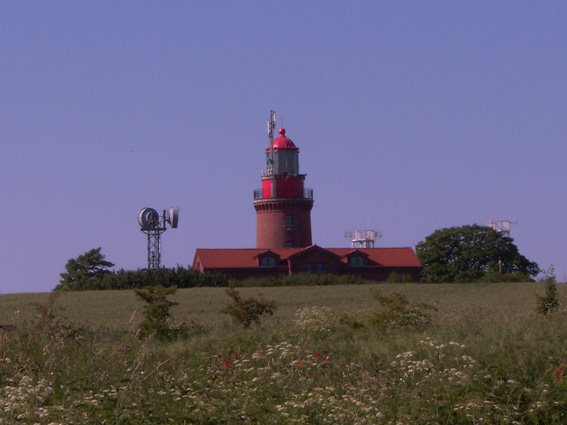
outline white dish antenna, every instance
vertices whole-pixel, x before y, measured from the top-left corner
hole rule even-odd
[[[179,215],[179,209],[180,208],[176,207],[174,208],[170,208],[168,211],[166,220],[170,225],[173,229],[178,227]]]
[[[155,229],[159,227],[159,215],[155,209],[151,208],[144,208],[139,211],[138,217],[138,221],[140,225],[142,230],[151,230]]]

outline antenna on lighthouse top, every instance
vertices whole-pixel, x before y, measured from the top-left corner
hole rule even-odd
[[[276,113],[274,110],[270,110],[270,117],[268,123],[268,127],[269,149],[270,149],[269,153],[269,157],[267,163],[266,173],[269,177],[273,175],[274,151],[273,147],[274,137],[274,132],[276,125]]]
[[[270,117],[268,123],[268,137],[270,142],[270,146],[274,145],[273,144],[273,139],[274,139],[273,135],[276,125],[276,113],[274,110],[270,110]]]

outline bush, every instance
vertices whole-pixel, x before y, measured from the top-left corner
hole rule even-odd
[[[167,296],[175,294],[177,288],[173,287],[167,288],[158,284],[157,286],[149,286],[144,289],[134,289],[135,294],[147,303],[143,313],[144,317],[140,325],[138,334],[141,338],[145,338],[151,335],[155,335],[159,338],[169,340],[173,340],[182,335],[186,329],[186,325],[176,326],[171,322],[171,308],[178,303],[167,300]]]
[[[277,309],[275,302],[269,301],[254,297],[243,298],[237,290],[233,288],[230,288],[225,291],[228,296],[232,299],[232,303],[226,306],[221,312],[232,317],[234,321],[240,324],[246,329],[250,328],[251,324],[254,323],[260,326],[260,317],[266,315],[273,315]]]
[[[485,273],[485,275],[480,278],[478,282],[488,282],[492,283],[507,282],[530,282],[534,280],[528,274],[519,272],[502,273],[497,271],[490,271]]]
[[[142,269],[136,270],[121,270],[103,273],[93,276],[87,280],[83,279],[80,285],[59,285],[58,288],[65,290],[113,290],[143,288],[154,285],[157,282],[161,282],[162,286],[167,287],[187,288],[196,287],[224,287],[228,286],[228,279],[223,274],[215,272],[211,273],[202,273],[197,270],[190,267],[177,266],[176,268],[162,268],[155,270]]]
[[[391,272],[385,281],[387,283],[408,283],[415,282],[411,275],[407,273]]]
[[[544,273],[544,277],[543,281],[545,288],[545,294],[542,296],[536,294],[537,300],[537,305],[536,309],[539,314],[546,315],[552,313],[558,309],[559,305],[559,299],[558,292],[556,284],[556,279],[553,266],[549,266],[551,267]]]
[[[319,286],[344,285],[375,283],[375,282],[366,280],[356,275],[336,275],[328,273],[319,274],[309,273],[302,273],[289,276],[279,276],[255,277],[231,282],[232,285],[242,287],[267,287],[290,286]]]
[[[424,303],[411,304],[405,295],[396,292],[390,295],[384,295],[378,289],[372,292],[374,297],[382,307],[380,311],[374,313],[371,319],[372,323],[386,329],[395,328],[422,329],[431,323],[431,316],[428,312],[428,310],[438,311],[435,307]]]

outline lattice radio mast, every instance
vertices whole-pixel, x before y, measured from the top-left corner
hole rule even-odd
[[[140,230],[147,235],[147,261],[149,270],[155,270],[160,268],[161,260],[161,234],[167,230],[166,223],[172,228],[177,228],[179,217],[179,208],[172,208],[168,210],[164,210],[161,218],[155,209],[151,208],[142,208],[138,214],[138,221],[140,225]]]

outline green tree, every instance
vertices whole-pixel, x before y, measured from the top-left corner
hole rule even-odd
[[[422,280],[428,282],[465,282],[481,280],[489,274],[492,278],[496,274],[502,275],[503,280],[508,276],[514,276],[531,280],[540,272],[538,265],[520,254],[512,239],[503,235],[491,228],[478,225],[466,225],[466,226],[446,228],[437,230],[417,245],[416,251],[423,264],[422,275]]]
[[[154,285],[141,289],[134,289],[135,294],[146,303],[144,310],[144,318],[140,324],[139,332],[139,336],[143,338],[153,335],[159,338],[169,340],[174,340],[186,330],[184,326],[176,326],[172,323],[171,316],[171,308],[179,303],[168,300],[167,297],[176,293],[177,287],[165,287],[161,285]]]
[[[60,274],[60,282],[55,289],[70,290],[96,289],[102,281],[104,276],[112,273],[109,269],[115,265],[107,260],[101,252],[101,248],[99,247],[90,250],[79,256],[75,259],[68,260],[65,267],[66,271]]]
[[[231,316],[235,322],[239,323],[246,329],[250,328],[251,324],[254,323],[260,325],[262,316],[267,315],[272,316],[277,309],[276,303],[273,301],[269,301],[252,296],[251,297],[243,298],[239,292],[234,288],[229,288],[224,291],[233,300],[220,312]]]
[[[555,270],[553,264],[547,270],[543,272],[544,276],[542,280],[544,284],[545,288],[545,293],[543,296],[539,295],[536,295],[537,305],[536,309],[538,313],[545,315],[552,313],[558,309],[559,305],[559,297],[556,282]]]

